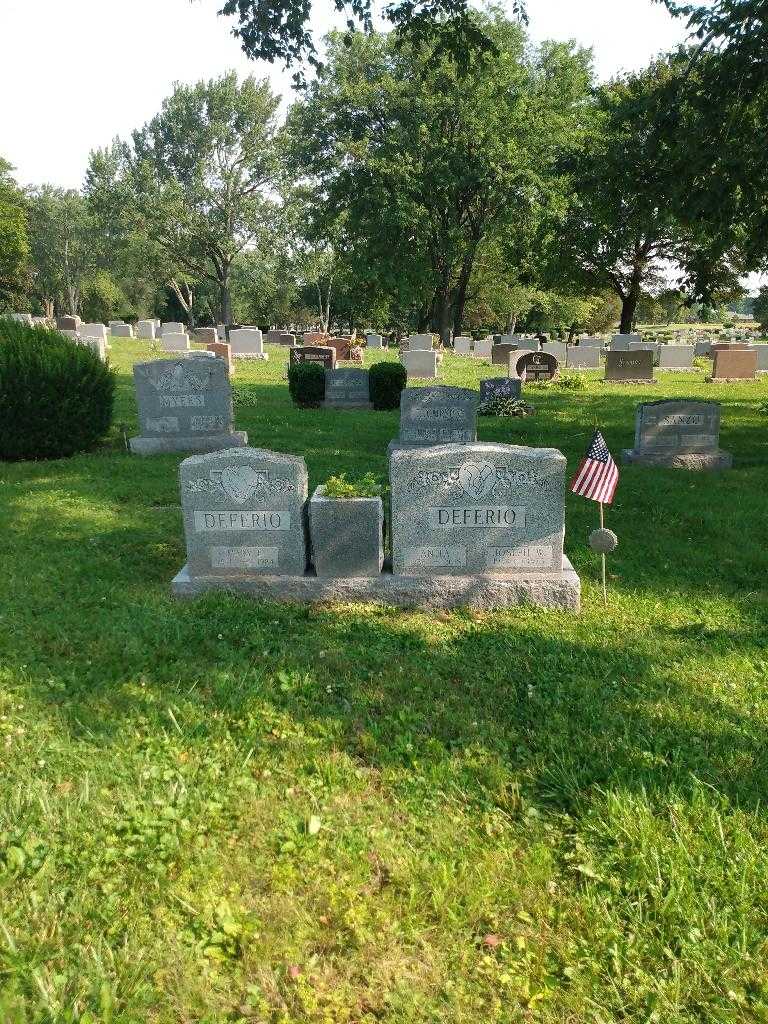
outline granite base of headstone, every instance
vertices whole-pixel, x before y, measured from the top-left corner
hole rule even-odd
[[[719,447],[720,403],[694,400],[664,400],[640,404],[636,411],[635,440],[634,448],[622,450],[623,462],[660,468],[684,469],[691,471],[715,471],[732,468],[732,455]]]
[[[366,369],[347,368],[325,369],[325,398],[322,404],[324,408],[351,409],[373,409],[369,392],[369,373]]]
[[[147,455],[171,452],[207,452],[247,446],[247,433],[235,430],[231,386],[226,362],[207,352],[184,358],[158,360],[134,365],[134,379],[139,416],[140,434],[130,439],[130,449],[134,454]]]

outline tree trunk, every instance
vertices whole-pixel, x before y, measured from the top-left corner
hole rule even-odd
[[[54,315],[54,300],[51,298],[43,298],[42,303],[44,312],[44,316],[48,319],[53,319]]]
[[[634,323],[636,311],[640,295],[640,289],[634,283],[622,300],[622,307],[620,325],[620,334],[630,334]]]
[[[232,322],[232,315],[231,296],[229,282],[229,269],[228,267],[223,270],[219,283],[220,293],[220,302],[221,322],[226,326],[230,326]]]
[[[451,330],[453,307],[451,297],[450,279],[448,271],[443,271],[435,293],[433,312],[433,324],[439,334],[442,344],[448,348],[451,344]]]

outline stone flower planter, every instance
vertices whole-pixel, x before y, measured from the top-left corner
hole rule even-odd
[[[384,516],[382,499],[378,497],[350,498],[329,498],[324,495],[325,488],[321,485],[314,492],[309,503],[309,525],[312,560],[318,577],[354,577],[377,576],[381,573],[383,562],[383,534]]]

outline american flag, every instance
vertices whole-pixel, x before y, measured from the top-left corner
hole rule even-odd
[[[589,447],[572,480],[570,486],[571,492],[605,504],[611,504],[618,483],[619,473],[600,431],[595,431]]]

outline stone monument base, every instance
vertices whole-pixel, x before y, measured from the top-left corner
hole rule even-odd
[[[525,605],[576,612],[580,610],[580,580],[569,560],[564,556],[562,573],[531,573],[511,575],[485,574],[466,576],[394,576],[387,565],[381,575],[373,577],[320,578],[309,572],[303,576],[253,576],[236,579],[211,576],[191,577],[186,564],[171,582],[172,595],[181,598],[193,597],[213,589],[242,593],[260,599],[306,603],[336,602],[369,603],[429,609],[469,607],[485,610]]]
[[[372,402],[363,403],[357,402],[353,403],[333,402],[329,402],[326,400],[319,404],[321,408],[328,409],[355,410],[372,411],[374,407]]]
[[[622,453],[622,462],[627,463],[662,468],[684,469],[691,471],[718,471],[732,468],[732,455],[728,452],[719,449],[708,453],[689,453],[677,451],[673,453],[644,451],[637,449],[624,449]]]
[[[247,432],[236,431],[222,435],[190,436],[169,435],[161,437],[134,437],[129,440],[130,451],[135,454],[144,455],[179,452],[201,453],[217,451],[230,448],[238,448],[247,446],[248,442]]]

